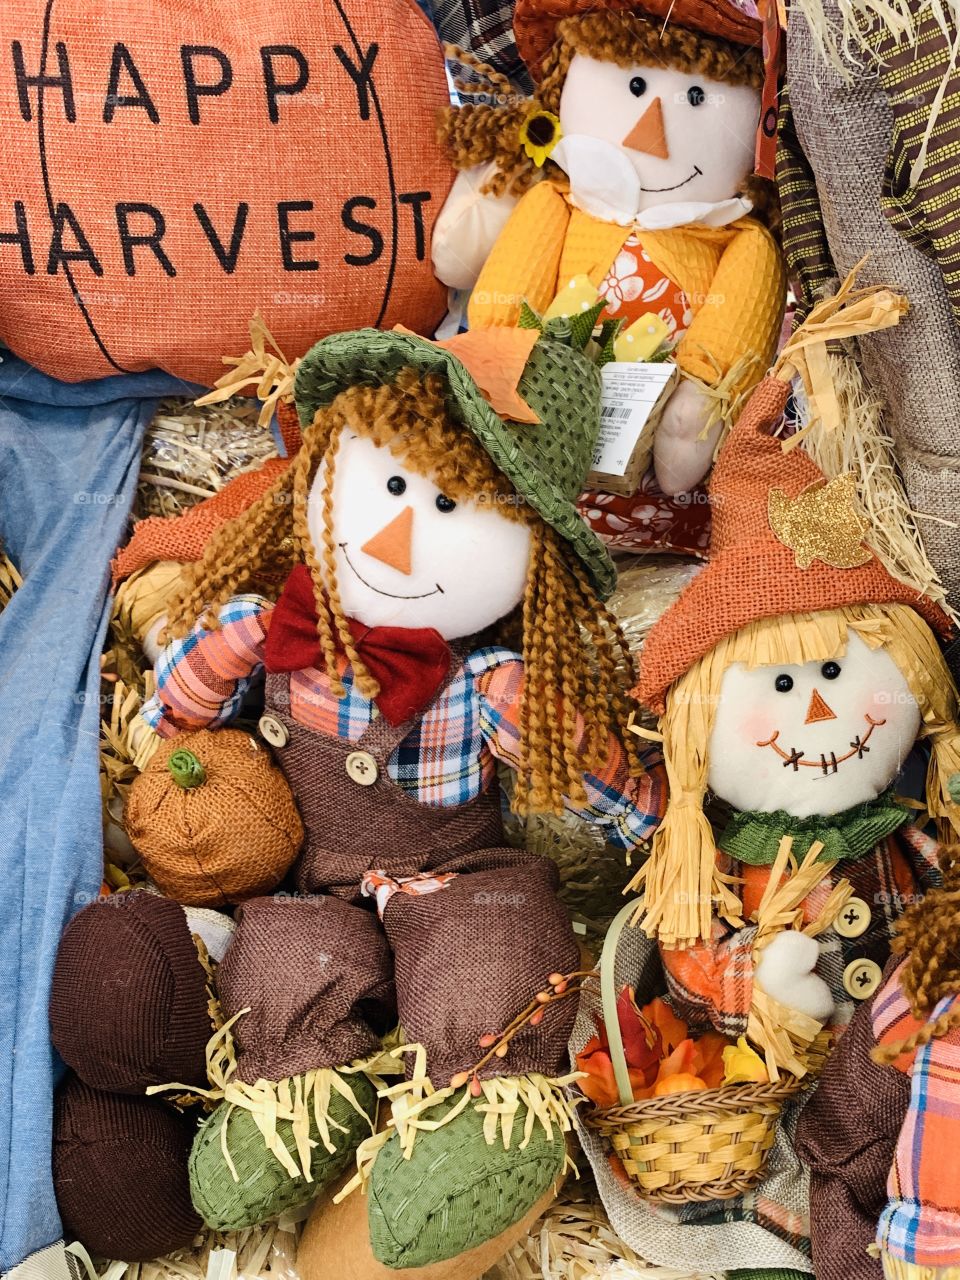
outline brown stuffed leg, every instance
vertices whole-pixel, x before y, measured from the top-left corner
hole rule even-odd
[[[399,1020],[408,1040],[426,1046],[427,1072],[436,1087],[445,1087],[453,1076],[474,1066],[484,1053],[478,1042],[482,1035],[501,1032],[547,983],[549,975],[578,968],[578,950],[567,913],[555,895],[559,877],[552,861],[508,849],[493,849],[464,857],[379,895],[387,937],[394,953]],[[572,1000],[551,1007],[539,1025],[525,1027],[511,1042],[508,1053],[481,1070],[480,1076],[556,1075],[565,1069],[567,1043],[576,1011]]]

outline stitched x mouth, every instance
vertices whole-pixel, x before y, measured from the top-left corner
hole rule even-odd
[[[865,717],[869,727],[865,736],[856,735],[855,739],[850,743],[850,750],[839,758],[833,751],[828,755],[821,753],[818,759],[805,759],[805,753],[794,748],[788,753],[781,748],[778,742],[780,731],[778,730],[767,740],[755,743],[760,747],[771,747],[783,761],[784,768],[792,767],[795,774],[801,768],[820,769],[822,777],[837,773],[839,765],[855,757],[861,760],[870,750],[868,743],[875,729],[886,724],[886,720],[875,720],[867,713]]]
[[[347,543],[343,542],[338,544],[344,555],[346,561],[351,570],[361,583],[374,592],[386,597],[402,600],[413,600],[427,598],[436,594],[444,594],[443,589],[438,582],[433,591],[422,593],[406,595],[388,592],[377,588],[363,577],[352,563],[346,549]]]
[[[702,176],[702,171],[696,164],[692,173],[683,181],[673,186],[664,188],[640,188],[641,192],[652,194],[659,194],[677,190],[686,185],[697,176]]]

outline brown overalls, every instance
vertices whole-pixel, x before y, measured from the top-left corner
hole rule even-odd
[[[567,914],[555,895],[559,875],[550,859],[506,847],[496,784],[462,807],[421,805],[388,777],[387,762],[418,720],[394,727],[378,716],[356,743],[328,736],[295,722],[289,714],[289,675],[267,675],[265,727],[271,729],[275,755],[293,790],[308,834],[296,870],[299,893],[254,899],[237,909],[238,930],[217,976],[225,1015],[251,1009],[235,1026],[240,1080],[276,1080],[317,1068],[342,1066],[377,1051],[380,1042],[367,1017],[395,1006],[407,1041],[427,1048],[427,1071],[436,1088],[445,1087],[454,1074],[471,1068],[484,1053],[478,1037],[502,1030],[546,984],[549,974],[577,969],[578,952]],[[483,1069],[481,1075],[559,1074],[564,1068],[575,1003],[567,1000],[551,1008],[539,1027],[528,1026],[512,1040],[506,1057]],[[368,873],[376,871],[394,882],[413,877],[412,884],[386,884],[379,913]],[[459,645],[453,655],[443,694],[468,651]]]

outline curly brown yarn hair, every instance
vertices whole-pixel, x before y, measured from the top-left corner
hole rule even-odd
[[[619,624],[600,602],[585,571],[566,543],[519,495],[469,431],[451,421],[446,402],[446,383],[441,376],[404,368],[388,385],[348,387],[304,429],[302,449],[281,477],[247,512],[220,528],[208,542],[202,559],[184,570],[182,588],[169,609],[168,636],[184,636],[200,620],[213,630],[220,607],[231,597],[272,575],[283,576],[301,559],[308,566],[313,580],[323,663],[337,697],[345,693],[338,669],[339,652],[345,653],[359,691],[373,699],[380,688],[357,652],[341,603],[335,565],[332,500],[338,444],[345,427],[386,448],[405,465],[432,480],[449,498],[489,502],[503,517],[524,522],[532,531],[532,546],[521,616],[524,678],[520,709],[520,762],[513,804],[517,813],[562,812],[565,796],[575,805],[584,805],[583,766],[601,767],[607,759],[611,734],[622,744],[634,777],[643,772],[628,729],[632,706],[627,694],[635,679],[632,655]],[[323,541],[315,547],[307,523],[308,500],[316,480],[322,487]]]
[[[525,193],[540,177],[542,172],[525,152],[519,133],[530,114],[539,110],[558,115],[564,82],[574,56],[579,53],[623,67],[645,62],[702,75],[719,82],[762,88],[764,74],[762,56],[757,49],[747,49],[674,25],[663,26],[643,15],[602,10],[562,20],[557,27],[557,39],[543,63],[543,76],[534,97],[519,99],[506,78],[459,48],[448,49],[449,58],[469,71],[477,82],[458,79],[455,86],[468,100],[461,106],[442,109],[437,134],[458,170],[494,161],[497,169],[485,188],[495,195]],[[547,176],[562,176],[556,166],[547,165]]]
[[[934,1020],[929,1016],[943,997],[960,994],[960,845],[952,844],[942,851],[943,884],[930,889],[922,899],[908,908],[897,924],[897,935],[892,946],[894,954],[908,956],[899,977],[913,1017],[922,1024],[912,1033],[899,1041],[878,1046],[871,1054],[876,1062],[886,1065],[945,1035],[960,1024],[960,1004],[955,1004]]]

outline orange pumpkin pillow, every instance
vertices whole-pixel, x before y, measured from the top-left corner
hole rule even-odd
[[[454,176],[435,139],[435,112],[449,99],[442,55],[432,27],[413,0],[337,0],[315,5],[296,0],[38,0],[2,0],[0,18],[0,336],[19,356],[68,382],[155,367],[209,385],[222,373],[221,356],[247,350],[249,318],[257,306],[289,359],[334,330],[401,324],[429,335],[443,314],[445,296],[429,265],[431,232]]]

